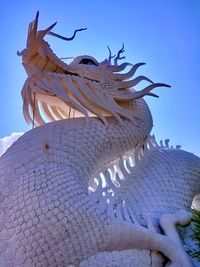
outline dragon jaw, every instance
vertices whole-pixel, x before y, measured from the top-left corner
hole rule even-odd
[[[35,125],[41,125],[45,122],[41,115],[41,108],[43,114],[51,121],[59,119],[70,118],[71,109],[74,109],[73,113],[76,117],[83,116],[97,116],[106,124],[106,116],[112,116],[119,120],[123,117],[135,122],[136,113],[134,111],[135,105],[132,104],[145,95],[158,96],[150,92],[155,88],[161,86],[170,87],[162,83],[154,83],[145,76],[141,76],[131,79],[134,75],[137,69],[145,63],[139,63],[134,65],[128,63],[118,64],[118,60],[121,59],[120,54],[125,51],[123,47],[114,58],[114,64],[110,61],[112,60],[111,51],[108,59],[100,63],[91,56],[80,56],[76,58],[69,64],[65,63],[55,55],[49,45],[43,38],[48,34],[68,41],[74,39],[77,31],[81,31],[86,29],[76,30],[71,38],[67,38],[51,32],[56,23],[44,30],[38,31],[38,21],[39,13],[38,11],[35,20],[30,23],[29,27],[26,47],[22,52],[18,52],[18,55],[22,56],[22,61],[28,76],[22,91],[22,95],[24,104],[23,110],[26,121]],[[135,91],[134,87],[142,81],[146,81],[151,84],[140,91]],[[131,69],[126,73],[120,73],[131,65]]]

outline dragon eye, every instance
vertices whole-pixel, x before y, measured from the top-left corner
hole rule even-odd
[[[86,58],[82,59],[79,63],[80,64],[90,65],[94,65],[97,66],[97,64],[91,59]]]

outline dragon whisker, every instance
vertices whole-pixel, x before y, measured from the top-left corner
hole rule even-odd
[[[72,36],[72,37],[67,38],[67,37],[62,36],[51,31],[50,30],[47,34],[58,38],[66,41],[70,41],[74,39],[75,37],[77,32],[80,31],[87,30],[87,28],[83,28],[75,30]]]

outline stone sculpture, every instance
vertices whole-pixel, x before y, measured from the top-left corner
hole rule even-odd
[[[151,91],[156,87],[169,85],[154,82],[142,75],[132,79],[137,69],[145,63],[134,64],[127,73],[119,73],[131,64],[125,63],[118,65],[123,47],[114,58],[110,53],[108,59],[100,63],[90,56],[82,56],[75,58],[69,66],[57,58],[44,39],[46,33],[69,41],[75,37],[65,38],[51,31],[55,24],[44,30],[38,31],[38,14],[29,27],[26,49],[18,53],[21,57],[28,76],[22,91],[24,117],[32,126],[39,125],[21,137],[0,159],[0,266],[101,266],[165,266],[188,267],[192,265],[176,229],[176,225],[187,226],[192,218],[189,212],[194,195],[200,190],[200,159],[192,154],[169,146],[167,140],[159,145],[150,134],[152,126],[152,117],[143,96],[157,96]],[[134,90],[134,86],[144,79],[151,84],[140,91]],[[46,124],[46,118],[51,122]]]

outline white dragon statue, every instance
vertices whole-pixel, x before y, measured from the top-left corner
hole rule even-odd
[[[150,133],[152,126],[152,117],[143,96],[157,96],[151,91],[155,88],[168,85],[154,82],[143,76],[132,78],[143,63],[133,65],[126,63],[118,64],[123,48],[114,56],[109,52],[109,58],[100,63],[91,56],[79,56],[67,65],[55,55],[44,38],[47,34],[66,40],[73,40],[78,29],[71,38],[66,38],[52,32],[53,25],[44,30],[38,31],[38,12],[36,18],[29,26],[26,48],[20,53],[28,77],[22,90],[23,110],[26,121],[37,127],[26,133],[0,157],[0,267],[56,266],[105,267],[151,266],[190,267],[192,264],[176,229],[176,225],[187,226],[191,220],[190,207],[195,194],[200,191],[200,158],[179,148],[169,147],[168,140],[158,145]],[[133,88],[143,80],[150,84],[139,92]],[[125,72],[129,65],[129,70]]]

